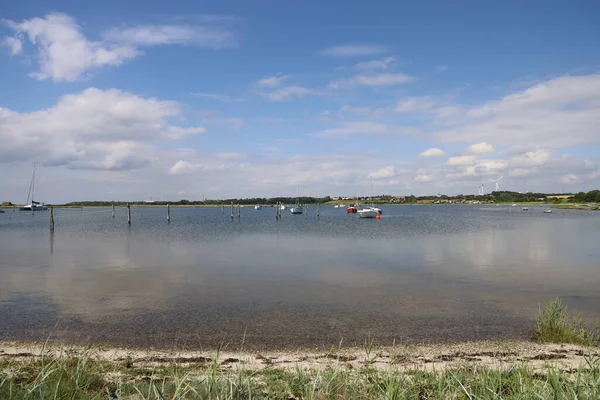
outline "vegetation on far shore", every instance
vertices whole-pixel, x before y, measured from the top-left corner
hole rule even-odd
[[[42,348],[41,356],[35,357],[28,353],[9,356],[0,351],[0,398],[8,400],[27,399],[286,399],[547,399],[600,399],[600,354],[595,347],[588,347],[589,351],[576,350],[584,357],[579,367],[564,369],[553,363],[535,367],[518,357],[494,365],[467,361],[440,368],[398,368],[407,360],[400,354],[390,356],[389,369],[374,368],[380,354],[374,348],[372,342],[367,342],[364,349],[364,355],[359,364],[351,364],[334,350],[324,356],[334,361],[324,368],[274,368],[252,369],[242,368],[237,359],[222,359],[218,350],[213,357],[198,357],[168,364],[150,360],[144,364],[128,357],[108,360],[95,356],[93,348],[80,352],[65,350],[57,354]],[[558,298],[546,304],[539,312],[534,340],[573,343],[589,346],[598,345],[598,335],[587,330],[581,321],[571,317]],[[537,356],[529,359],[551,359]]]
[[[485,195],[462,194],[451,196],[440,194],[433,196],[395,196],[382,194],[377,196],[352,198],[344,197],[310,197],[306,196],[300,197],[246,198],[192,200],[183,199],[178,200],[138,201],[80,201],[52,205],[60,207],[77,207],[124,206],[128,204],[136,206],[165,206],[169,204],[173,206],[211,206],[254,205],[294,204],[298,202],[302,204],[346,204],[366,202],[380,204],[410,204],[438,202],[443,203],[456,203],[477,201],[484,203],[515,203],[530,204],[537,203],[550,204],[558,208],[597,208],[600,203],[600,190],[593,190],[588,192],[552,194],[527,192],[523,193],[507,191],[495,191]],[[17,206],[9,202],[4,202],[3,207]]]

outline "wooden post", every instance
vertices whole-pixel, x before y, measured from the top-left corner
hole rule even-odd
[[[231,219],[235,218],[234,217],[234,210],[233,201],[231,204]]]
[[[170,204],[167,204],[167,221],[170,222]]]
[[[240,218],[241,214],[241,206],[242,205],[238,204],[238,218]]]
[[[128,225],[131,225],[131,213],[130,204],[127,204],[127,209],[128,221]]]
[[[222,204],[222,214],[224,214],[224,204]]]
[[[320,217],[320,214],[319,203],[317,203],[317,217]]]
[[[115,206],[113,203],[112,208],[112,218],[116,217],[115,216]]]
[[[53,207],[51,207],[50,210],[50,232],[54,232],[54,218]]]

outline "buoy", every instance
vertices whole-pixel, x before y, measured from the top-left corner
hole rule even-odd
[[[378,215],[377,214],[376,219],[380,220],[378,219],[381,219],[381,217],[382,216]]]

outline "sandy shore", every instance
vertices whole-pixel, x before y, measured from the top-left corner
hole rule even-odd
[[[36,343],[0,342],[0,358],[21,359],[30,359],[40,357],[42,353],[75,357],[83,355],[102,361],[121,363],[127,361],[140,368],[150,368],[176,364],[183,366],[201,363],[217,363],[221,369],[241,368],[247,370],[284,369],[322,370],[332,366],[353,369],[361,368],[366,365],[379,370],[396,370],[403,372],[414,370],[429,371],[441,371],[459,366],[474,365],[496,369],[501,369],[515,363],[524,364],[535,370],[542,370],[550,364],[566,373],[573,372],[591,357],[600,357],[600,348],[558,344],[541,344],[523,341],[488,342],[411,346],[399,345],[387,347],[361,348],[333,348],[329,351],[317,351],[313,350],[260,352],[226,349],[219,351],[210,351],[179,349],[167,351],[147,349],[135,349],[96,347],[89,347]]]

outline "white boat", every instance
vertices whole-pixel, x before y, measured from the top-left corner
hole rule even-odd
[[[341,208],[345,208],[348,207],[344,204],[341,204],[337,207]]]
[[[286,208],[285,204],[281,204],[280,206],[280,210],[286,210]]]
[[[261,210],[262,208],[262,206],[257,204],[254,208],[256,209],[254,210]]]
[[[375,218],[381,214],[381,210],[375,207],[369,207],[361,209],[360,208],[357,212],[357,213],[360,218]]]
[[[552,210],[551,209],[547,209],[542,212],[546,213],[552,213]]]
[[[296,205],[290,208],[290,213],[293,214],[303,214],[303,206],[299,204],[299,187],[298,185],[297,192],[297,200]]]
[[[333,206],[335,207],[333,208],[339,208],[341,207],[337,204]]]
[[[357,213],[360,218],[376,218],[382,214],[382,210],[381,209],[374,206],[372,203],[370,207],[366,207],[358,210]],[[370,180],[371,192],[371,199],[373,199],[372,192],[372,180]]]
[[[34,163],[32,178],[29,189],[26,205],[19,207],[19,211],[33,211],[31,212],[40,211],[44,211],[48,209],[44,204],[33,200],[34,196],[35,182],[35,165]],[[31,203],[30,201],[31,198]]]

